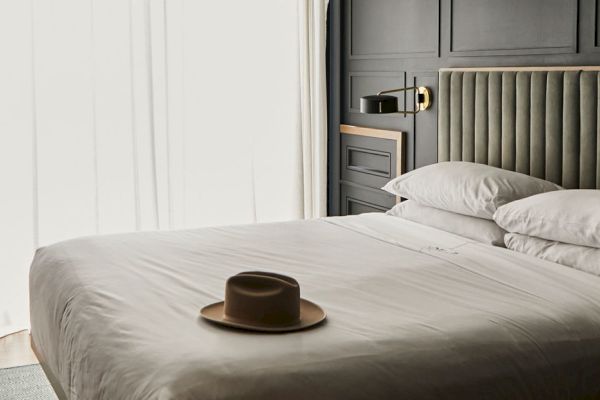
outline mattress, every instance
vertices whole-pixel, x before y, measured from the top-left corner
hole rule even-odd
[[[483,399],[569,399],[600,394],[600,278],[553,263],[476,242],[412,222],[380,214],[292,222],[168,232],[139,233],[82,238],[38,249],[30,273],[32,333],[38,351],[70,399],[195,399],[287,399]],[[244,270],[266,270],[290,275],[300,281],[302,296],[321,305],[329,313],[325,323],[313,329],[285,334],[264,334],[230,330],[206,322],[199,317],[200,307],[223,299],[225,279]]]

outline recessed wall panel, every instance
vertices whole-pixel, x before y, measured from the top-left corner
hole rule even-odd
[[[451,0],[450,5],[450,51],[452,55],[472,56],[533,54],[574,53],[577,48],[577,16],[578,2],[571,0],[502,0]]]
[[[412,56],[438,56],[439,0],[351,0],[350,5],[350,19],[349,23],[350,45],[350,58],[398,58]]]

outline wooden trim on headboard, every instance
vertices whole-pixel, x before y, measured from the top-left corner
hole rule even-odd
[[[451,71],[464,72],[489,72],[512,71],[520,72],[521,71],[600,71],[600,66],[546,66],[532,67],[528,66],[526,67],[463,67],[441,68],[438,70],[441,72]]]
[[[347,134],[371,137],[383,139],[387,139],[396,141],[396,177],[404,173],[404,167],[405,149],[404,132],[400,131],[384,130],[372,128],[341,124],[340,127],[340,133]]]

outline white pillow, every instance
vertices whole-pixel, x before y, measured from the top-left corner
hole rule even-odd
[[[514,233],[508,233],[505,237],[506,248],[549,261],[557,263],[600,276],[600,249],[552,241]]]
[[[485,165],[466,162],[442,162],[417,169],[393,179],[383,189],[395,195],[416,201],[420,204],[448,211],[481,218],[491,219],[497,208],[509,202],[540,193],[562,189],[556,184],[522,174]]]
[[[480,218],[468,216],[438,209],[421,205],[411,200],[407,200],[394,206],[387,214],[405,219],[465,237],[480,242],[497,246],[504,247],[504,236],[506,232],[499,227],[492,221]]]
[[[496,223],[507,231],[559,242],[600,248],[600,190],[561,190],[537,195],[508,204],[499,208],[493,217]]]

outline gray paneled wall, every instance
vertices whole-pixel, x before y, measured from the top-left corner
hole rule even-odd
[[[329,211],[332,216],[340,213],[340,181],[339,123],[403,131],[407,132],[407,171],[437,161],[437,110],[438,83],[438,69],[445,67],[533,66],[564,65],[600,65],[600,0],[336,0],[330,0],[329,39],[329,169]],[[362,96],[392,87],[402,86],[405,81],[407,85],[418,84],[433,88],[434,107],[414,118],[397,115],[365,115],[357,112],[358,99]],[[519,95],[507,96],[500,86],[497,94],[490,93],[491,99],[501,102],[512,102]],[[475,75],[466,75],[461,83],[467,90],[476,88]],[[505,81],[507,91],[513,86],[510,81]],[[539,84],[533,78],[528,84],[533,86]],[[522,124],[526,121],[516,120],[515,125]],[[491,112],[489,118],[500,118]],[[498,125],[491,121],[490,128]],[[533,103],[532,108],[541,105]]]
[[[534,54],[555,54],[574,53],[577,49],[577,0],[522,0],[518,1],[478,0],[451,0],[450,33],[450,55],[480,56]]]

